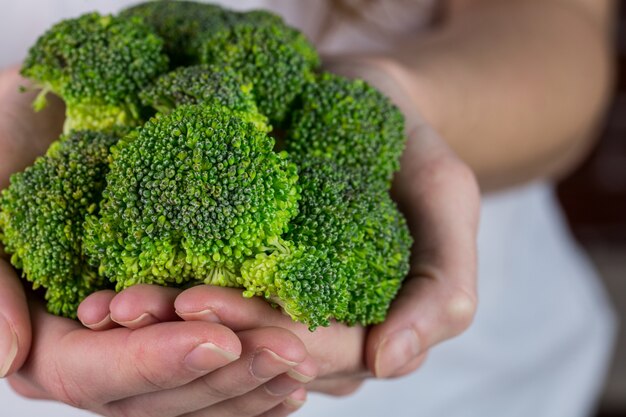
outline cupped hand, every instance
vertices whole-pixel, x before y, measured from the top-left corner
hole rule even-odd
[[[45,312],[39,302],[31,302],[34,341],[29,358],[21,369],[7,380],[19,394],[29,398],[56,400],[106,416],[216,416],[256,416],[273,409],[293,409],[304,394],[300,389],[305,382],[316,376],[316,366],[308,356],[305,347],[298,338],[285,329],[266,327],[235,333],[223,325],[211,322],[167,322],[154,324],[133,330],[121,327],[97,332],[84,328],[79,322],[53,316]]]

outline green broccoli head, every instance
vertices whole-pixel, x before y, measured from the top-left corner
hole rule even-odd
[[[307,84],[301,96],[298,110],[295,110],[288,132],[286,144],[288,152],[299,157],[323,157],[342,166],[370,171],[367,176],[379,181],[381,188],[389,188],[393,173],[399,169],[399,159],[404,148],[405,139],[404,128],[404,119],[400,111],[382,94],[361,80],[350,80],[333,74],[323,74],[314,82]]]
[[[315,49],[300,32],[288,26],[278,17],[266,12],[241,13],[236,21],[222,25],[204,34],[201,51],[201,61],[221,67],[229,67],[241,73],[245,80],[252,83],[254,95],[260,112],[268,117],[270,122],[280,125],[287,115],[292,103],[302,89],[306,82],[312,79],[313,73],[319,62]]]
[[[109,16],[103,16],[97,13],[88,13],[77,18],[61,21],[41,36],[30,50],[22,69],[22,74],[31,79],[42,88],[42,92],[34,104],[37,110],[45,106],[45,95],[50,91],[60,96],[67,105],[65,131],[76,129],[104,130],[114,126],[130,126],[140,123],[139,91],[157,76],[167,70],[168,60],[163,51],[163,41],[146,25],[140,19]]]
[[[120,16],[135,16],[144,19],[164,41],[164,48],[169,58],[172,67],[191,65],[199,63],[199,36],[203,33],[234,19],[237,13],[225,10],[218,6],[191,1],[166,1],[151,1],[138,4],[122,11]]]
[[[353,170],[319,159],[311,158],[303,163],[300,172],[301,197],[298,215],[291,221],[289,229],[280,243],[244,263],[241,269],[241,285],[246,288],[245,296],[260,295],[282,306],[294,320],[304,322],[312,329],[328,325],[331,318],[352,325],[358,323],[366,325],[382,321],[391,302],[407,273],[411,239],[404,219],[386,192],[370,188],[363,180],[364,170]]]
[[[286,154],[273,152],[274,141],[265,130],[223,107],[189,105],[177,107],[172,113],[158,115],[141,128],[121,141],[112,151],[112,162],[100,215],[87,218],[85,246],[102,273],[117,281],[119,289],[141,282],[166,285],[181,284],[193,279],[219,285],[236,286],[236,274],[242,261],[280,236],[297,210],[297,168],[287,160]]]
[[[98,277],[95,270],[86,264],[82,249],[83,223],[87,214],[96,212],[105,184],[105,177],[108,167],[109,147],[117,141],[117,135],[86,131],[76,131],[54,143],[45,156],[38,158],[32,166],[12,176],[10,186],[0,195],[0,239],[4,243],[6,252],[12,254],[11,261],[15,267],[21,269],[25,277],[32,282],[34,288],[45,287],[50,313],[75,318],[78,303],[90,293],[106,287],[104,280]]]
[[[246,116],[252,121],[256,121],[261,126],[267,126],[267,119],[258,112],[254,98],[251,93],[251,84],[245,84],[238,73],[230,69],[207,65],[198,65],[187,67],[182,67],[163,75],[141,92],[140,96],[144,105],[152,107],[161,112],[166,113],[181,105],[190,104],[201,104],[211,106],[222,106]]]

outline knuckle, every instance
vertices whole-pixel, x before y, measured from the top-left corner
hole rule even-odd
[[[225,400],[239,394],[240,393],[229,392],[227,388],[221,386],[215,383],[214,379],[210,377],[206,377],[200,379],[203,388],[203,392],[209,397],[213,399],[218,401]]]

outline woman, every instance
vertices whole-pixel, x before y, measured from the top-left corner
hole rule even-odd
[[[115,297],[104,292],[81,306],[81,320],[97,331],[120,325],[135,331],[120,329],[95,335],[33,309],[34,342],[27,360],[30,332],[15,275],[4,265],[1,299],[7,323],[0,331],[17,334],[13,358],[6,369],[13,387],[24,396],[61,400],[108,415],[227,415],[286,415],[302,404],[304,389],[341,395],[355,390],[369,373],[381,378],[411,374],[402,380],[369,382],[350,398],[338,400],[316,397],[297,415],[429,416],[585,416],[591,410],[604,373],[613,331],[611,314],[592,269],[568,236],[553,197],[550,182],[566,173],[585,154],[606,101],[611,81],[610,42],[612,1],[587,0],[450,0],[442,2],[410,0],[292,2],[288,1],[240,2],[241,7],[271,7],[307,33],[324,55],[327,69],[367,80],[389,96],[407,116],[407,147],[393,191],[408,217],[417,242],[412,272],[385,323],[370,330],[337,326],[311,335],[256,303],[244,303],[229,290],[200,287],[181,294],[161,289],[138,288]],[[142,362],[150,384],[132,372],[133,363],[115,355],[122,342],[114,335],[152,341],[164,334],[209,331],[192,326],[203,324],[223,335],[222,345],[212,340],[192,362],[203,367],[202,380],[215,390],[212,394],[194,395],[190,374],[167,362],[158,364],[159,350]],[[14,95],[17,77],[4,74],[3,105],[1,178],[27,164],[47,143],[32,143],[32,138],[49,138],[58,125],[54,105],[43,122],[22,125],[26,98]],[[475,276],[476,190],[467,166],[471,168],[484,194],[478,243],[480,280],[476,291]],[[46,24],[77,12],[77,1],[36,4],[51,9]],[[31,21],[33,0],[10,6],[5,31],[15,22]],[[271,342],[271,353],[263,359],[261,377],[251,380],[244,365]],[[113,356],[120,370],[132,369],[124,378],[95,362]],[[481,301],[473,325],[462,335],[430,351],[430,347],[465,330],[473,317],[477,293]],[[187,322],[155,324],[172,318],[172,303]],[[166,386],[148,387],[159,372],[169,376]],[[219,385],[229,378],[244,381],[238,386]],[[51,377],[49,362],[57,364],[57,375]],[[184,339],[168,352],[175,357]],[[106,2],[111,9],[128,3]],[[274,396],[258,390],[263,384]],[[96,8],[92,1],[79,7]]]

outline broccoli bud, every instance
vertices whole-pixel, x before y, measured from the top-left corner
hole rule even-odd
[[[222,9],[218,6],[191,1],[153,1],[141,3],[121,11],[120,16],[141,17],[164,41],[164,49],[169,58],[172,67],[197,64],[199,60],[200,47],[199,36],[217,26],[234,19],[237,13]]]
[[[252,92],[255,97],[260,112],[269,118],[270,122],[279,125],[287,116],[292,103],[308,80],[312,80],[313,72],[320,62],[314,48],[301,33],[285,24],[279,17],[266,12],[255,11],[241,14],[234,22],[224,24],[205,33],[202,41],[201,58],[202,62],[216,65],[220,67],[229,67],[241,73],[245,80],[253,84]]]
[[[108,170],[109,147],[117,141],[117,135],[86,131],[76,131],[54,143],[45,155],[37,159],[33,165],[20,173],[13,174],[10,186],[0,195],[0,239],[4,243],[6,252],[12,254],[11,261],[16,268],[22,269],[24,276],[33,283],[33,288],[45,287],[48,308],[52,313],[69,317],[75,317],[78,304],[90,293],[106,287],[104,280],[86,263],[82,248],[84,218],[89,213],[96,213],[105,183],[105,175]]]
[[[294,320],[304,322],[312,329],[328,325],[331,318],[352,325],[358,323],[366,325],[382,321],[390,304],[408,271],[410,248],[412,242],[405,220],[387,194],[371,188],[363,178],[364,171],[341,167],[321,159],[311,158],[303,163],[300,173],[301,197],[298,215],[291,221],[289,230],[275,250],[269,250],[244,263],[241,269],[242,281],[247,296],[260,295],[282,306]]]
[[[22,74],[31,79],[43,90],[34,104],[37,110],[45,105],[45,96],[49,91],[57,94],[64,100],[67,107],[66,113],[65,132],[75,129],[103,130],[116,126],[132,126],[141,122],[138,92],[161,73],[167,70],[168,60],[163,51],[163,41],[138,18],[127,18],[101,15],[97,13],[88,13],[77,18],[61,21],[41,36],[30,50],[22,69]]]
[[[299,157],[322,157],[334,162],[341,166],[370,170],[368,176],[378,181],[382,189],[389,189],[392,176],[399,168],[399,159],[404,148],[405,139],[404,130],[404,119],[400,111],[382,94],[361,80],[350,80],[333,74],[323,74],[317,81],[307,84],[300,98],[299,109],[294,111],[292,122],[288,129],[287,144],[287,151]]]
[[[287,159],[286,154],[273,152],[274,141],[264,130],[222,106],[183,105],[168,114],[159,114],[112,149],[112,162],[99,218],[89,215],[86,224],[86,249],[102,272],[118,283],[117,288],[123,288],[140,282],[172,285],[197,280],[212,284],[235,286],[240,263],[284,233],[289,221],[297,212],[297,169]]]
[[[141,92],[140,96],[144,105],[150,106],[161,112],[166,113],[181,105],[190,104],[197,104],[222,106],[239,113],[241,117],[245,117],[257,123],[259,127],[267,126],[267,119],[258,112],[254,98],[251,93],[251,84],[245,84],[239,74],[228,68],[205,65],[197,65],[188,67],[182,67],[163,75]]]

